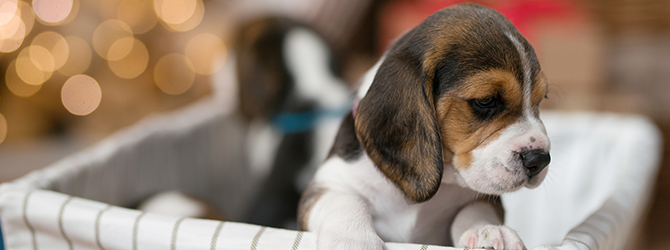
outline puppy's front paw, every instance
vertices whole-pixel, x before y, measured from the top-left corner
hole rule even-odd
[[[336,233],[331,233],[323,232],[318,234],[317,239],[317,250],[349,250],[353,249],[378,250],[384,250],[384,242],[376,233],[360,233],[356,234],[352,233],[344,233],[340,232]]]
[[[472,249],[482,249],[509,250],[527,250],[520,238],[515,231],[508,227],[504,226],[487,225],[478,229],[471,229],[467,231],[461,236],[457,246]]]

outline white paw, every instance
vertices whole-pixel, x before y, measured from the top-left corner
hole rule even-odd
[[[508,227],[503,226],[488,225],[480,228],[468,230],[461,236],[457,246],[472,249],[483,249],[506,250],[527,250],[520,238],[515,231]]]
[[[350,250],[354,249],[375,250],[384,250],[384,242],[376,233],[356,233],[358,234],[350,233],[334,232],[330,233],[326,232],[320,232],[317,237],[317,250]]]

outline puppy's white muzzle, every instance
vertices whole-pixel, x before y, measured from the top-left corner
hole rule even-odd
[[[479,148],[472,151],[473,160],[471,166],[465,170],[459,171],[461,182],[477,192],[496,195],[517,190],[524,186],[531,188],[535,188],[542,182],[548,171],[550,143],[542,122],[536,119],[525,119],[511,125],[502,132],[498,138]]]

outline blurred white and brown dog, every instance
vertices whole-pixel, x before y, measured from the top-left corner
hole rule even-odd
[[[383,241],[445,245],[454,245],[458,247],[496,249],[526,249],[515,231],[503,225],[503,211],[498,195],[525,187],[533,188],[539,185],[548,171],[550,143],[539,115],[539,104],[546,96],[548,85],[532,47],[506,17],[491,9],[473,4],[462,4],[441,10],[401,37],[390,47],[376,65],[362,79],[352,111],[342,123],[329,157],[319,169],[302,198],[299,210],[299,223],[302,229],[317,232],[317,249],[383,249]]]
[[[275,17],[265,17],[246,22],[237,29],[234,45],[240,114],[249,124],[246,148],[248,162],[253,174],[262,180],[246,215],[241,221],[260,225],[295,229],[296,214],[301,194],[318,167],[324,160],[338,130],[339,122],[350,108],[350,88],[341,78],[340,61],[333,49],[325,39],[313,29],[299,22],[287,18]]]
[[[241,21],[233,33],[228,62],[225,68],[213,76],[217,94],[237,108],[235,115],[247,129],[238,131],[244,134],[245,140],[234,146],[244,147],[244,155],[239,155],[248,165],[254,187],[243,207],[246,212],[230,214],[202,201],[178,192],[160,193],[141,205],[140,210],[182,216],[233,220],[267,226],[296,229],[296,215],[301,194],[319,165],[324,161],[333,142],[341,120],[350,108],[350,89],[341,77],[337,54],[325,39],[313,29],[292,19],[273,16],[265,16]]]

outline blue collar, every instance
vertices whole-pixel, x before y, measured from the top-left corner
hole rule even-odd
[[[322,109],[314,111],[306,112],[281,113],[276,115],[271,119],[271,123],[284,134],[290,134],[310,131],[315,129],[320,120],[329,119],[340,119],[352,109],[348,106],[344,107],[327,109]]]

